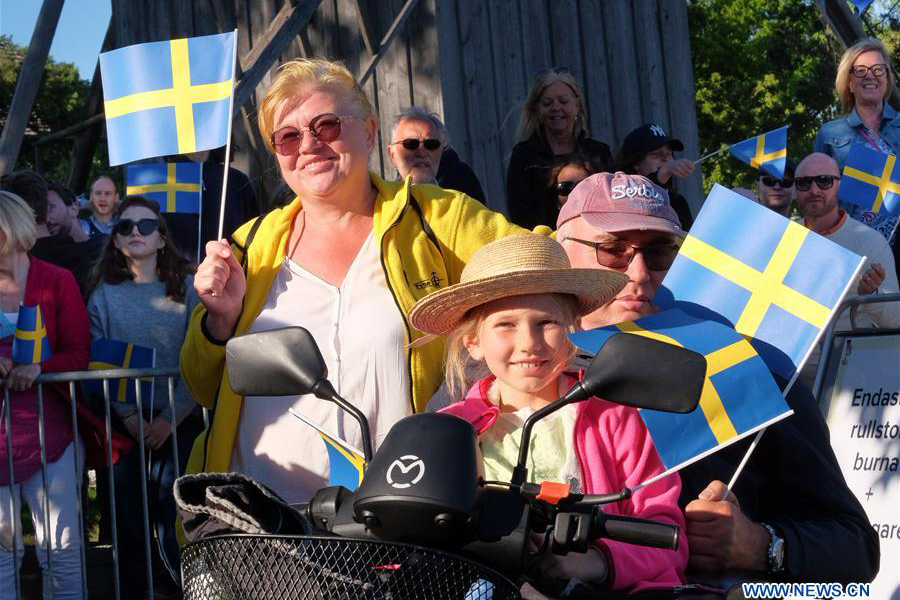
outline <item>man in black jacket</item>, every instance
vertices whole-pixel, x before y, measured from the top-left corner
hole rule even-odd
[[[808,582],[870,582],[879,571],[879,539],[859,502],[848,487],[830,445],[828,428],[811,393],[797,381],[785,399],[796,414],[767,428],[733,490],[726,492],[724,481],[729,481],[752,441],[748,437],[681,470],[682,488],[680,504],[684,508],[690,554],[689,567],[705,580],[710,573],[718,580],[723,573],[739,573],[738,578],[761,577],[778,580]],[[636,184],[625,176],[601,186],[602,174],[586,179],[574,190],[560,214],[557,234],[573,267],[611,269],[627,274],[633,291],[581,319],[582,328],[591,329],[658,312],[651,302],[675,256],[662,253],[666,240],[680,235],[672,210],[637,194],[628,194],[629,202],[613,202],[603,189]],[[613,268],[597,262],[600,258],[609,263],[608,253],[602,254],[593,245],[612,236],[622,241],[626,267]]]

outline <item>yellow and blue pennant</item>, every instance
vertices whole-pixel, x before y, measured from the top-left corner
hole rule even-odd
[[[229,110],[234,78],[234,31],[222,34],[132,45],[101,54],[99,58],[102,78],[110,165],[117,165],[150,157],[190,153],[225,146],[230,116]]]
[[[796,223],[719,185],[715,184],[654,300],[662,308],[677,307],[697,317],[721,322],[750,338],[755,349],[772,371],[789,381],[803,364],[835,310],[856,278],[863,258]]]
[[[787,146],[787,125],[777,129],[743,141],[728,147],[731,155],[757,169],[762,169],[779,179],[783,177],[786,164]]]
[[[639,411],[667,471],[676,470],[792,414],[766,365],[746,338],[723,324],[695,318],[676,308],[633,321],[585,332],[579,332],[568,336],[577,347],[594,354],[614,335],[620,332],[646,337],[692,350],[704,355],[707,362],[706,376],[698,408],[688,414],[675,414],[649,410]]]
[[[164,213],[199,214],[201,209],[202,189],[202,163],[185,162],[183,163],[162,163],[131,165],[127,167],[126,178],[126,191],[128,195],[140,195],[157,202]]]
[[[843,177],[838,192],[839,200],[860,206],[869,211],[876,214],[883,210],[888,214],[900,217],[900,166],[895,155],[886,154],[859,143],[852,143],[843,171]]]
[[[49,359],[52,354],[45,324],[42,318],[41,310],[39,305],[33,306],[20,305],[18,313],[16,329],[12,347],[12,361],[17,364],[38,364]]]
[[[155,349],[139,346],[122,341],[103,338],[93,340],[91,347],[91,356],[89,364],[89,370],[128,369],[155,368]],[[124,404],[136,404],[136,392],[134,383],[130,380],[125,378],[116,380],[109,380],[108,385],[110,397],[113,401]],[[153,377],[140,378],[141,396],[143,402],[152,402],[154,381]],[[102,380],[91,380],[85,382],[85,392],[102,398],[103,392]]]
[[[347,445],[324,433],[321,429],[316,429],[325,444],[329,459],[329,486],[342,486],[352,491],[356,489],[362,480],[364,471],[364,458],[358,453]]]

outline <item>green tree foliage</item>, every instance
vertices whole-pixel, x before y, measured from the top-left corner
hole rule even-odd
[[[42,172],[47,178],[65,182],[68,176],[73,142],[72,138],[39,147],[41,168],[36,163],[34,141],[40,136],[60,130],[77,123],[85,118],[85,106],[90,84],[80,78],[76,67],[70,63],[56,63],[51,59],[47,62],[36,100],[29,118],[24,139],[16,163],[16,169],[33,169]],[[9,110],[18,77],[27,49],[13,44],[9,36],[0,36],[0,122],[4,122]]]

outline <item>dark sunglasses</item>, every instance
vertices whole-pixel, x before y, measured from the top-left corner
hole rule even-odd
[[[864,79],[870,70],[874,77],[882,77],[887,71],[887,65],[882,63],[881,63],[870,66],[858,65],[851,67],[851,73],[857,78]]]
[[[819,190],[826,190],[831,188],[836,180],[840,180],[840,177],[831,175],[816,175],[818,176],[797,177],[794,181],[797,191],[808,191],[814,181]]]
[[[116,222],[114,228],[115,233],[125,236],[131,235],[136,225],[139,234],[143,236],[149,235],[158,229],[159,223],[157,219],[144,218],[136,221],[129,219],[121,219]]]
[[[572,181],[558,181],[554,186],[556,193],[561,196],[565,196],[569,195],[580,182]]]
[[[291,126],[284,127],[271,134],[271,142],[278,154],[288,156],[294,154],[302,143],[304,130],[308,131],[317,140],[324,143],[332,142],[340,136],[342,119],[356,118],[352,116],[339,116],[329,113],[325,113],[314,117],[307,126],[298,128]]]
[[[783,188],[789,188],[794,186],[794,178],[786,177],[780,180],[768,175],[764,175],[759,178],[763,184],[768,187],[774,187],[778,183]]]
[[[434,151],[441,147],[441,143],[440,140],[431,138],[423,140],[412,138],[407,138],[407,139],[396,141],[391,145],[402,145],[406,150],[413,151],[418,150],[420,143],[421,143],[427,151]]]
[[[680,247],[676,244],[657,244],[640,247],[620,242],[594,242],[570,237],[564,239],[573,241],[594,248],[597,262],[602,266],[617,269],[627,268],[637,253],[641,253],[648,269],[656,271],[668,270],[674,262]]]

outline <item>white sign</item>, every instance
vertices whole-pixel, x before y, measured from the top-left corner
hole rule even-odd
[[[881,569],[871,587],[871,598],[890,598],[898,588],[900,577],[897,567],[900,562],[900,464],[900,355],[900,335],[873,337],[848,337],[842,351],[827,417],[831,435],[831,443],[848,484],[864,508],[880,539],[881,551]]]

